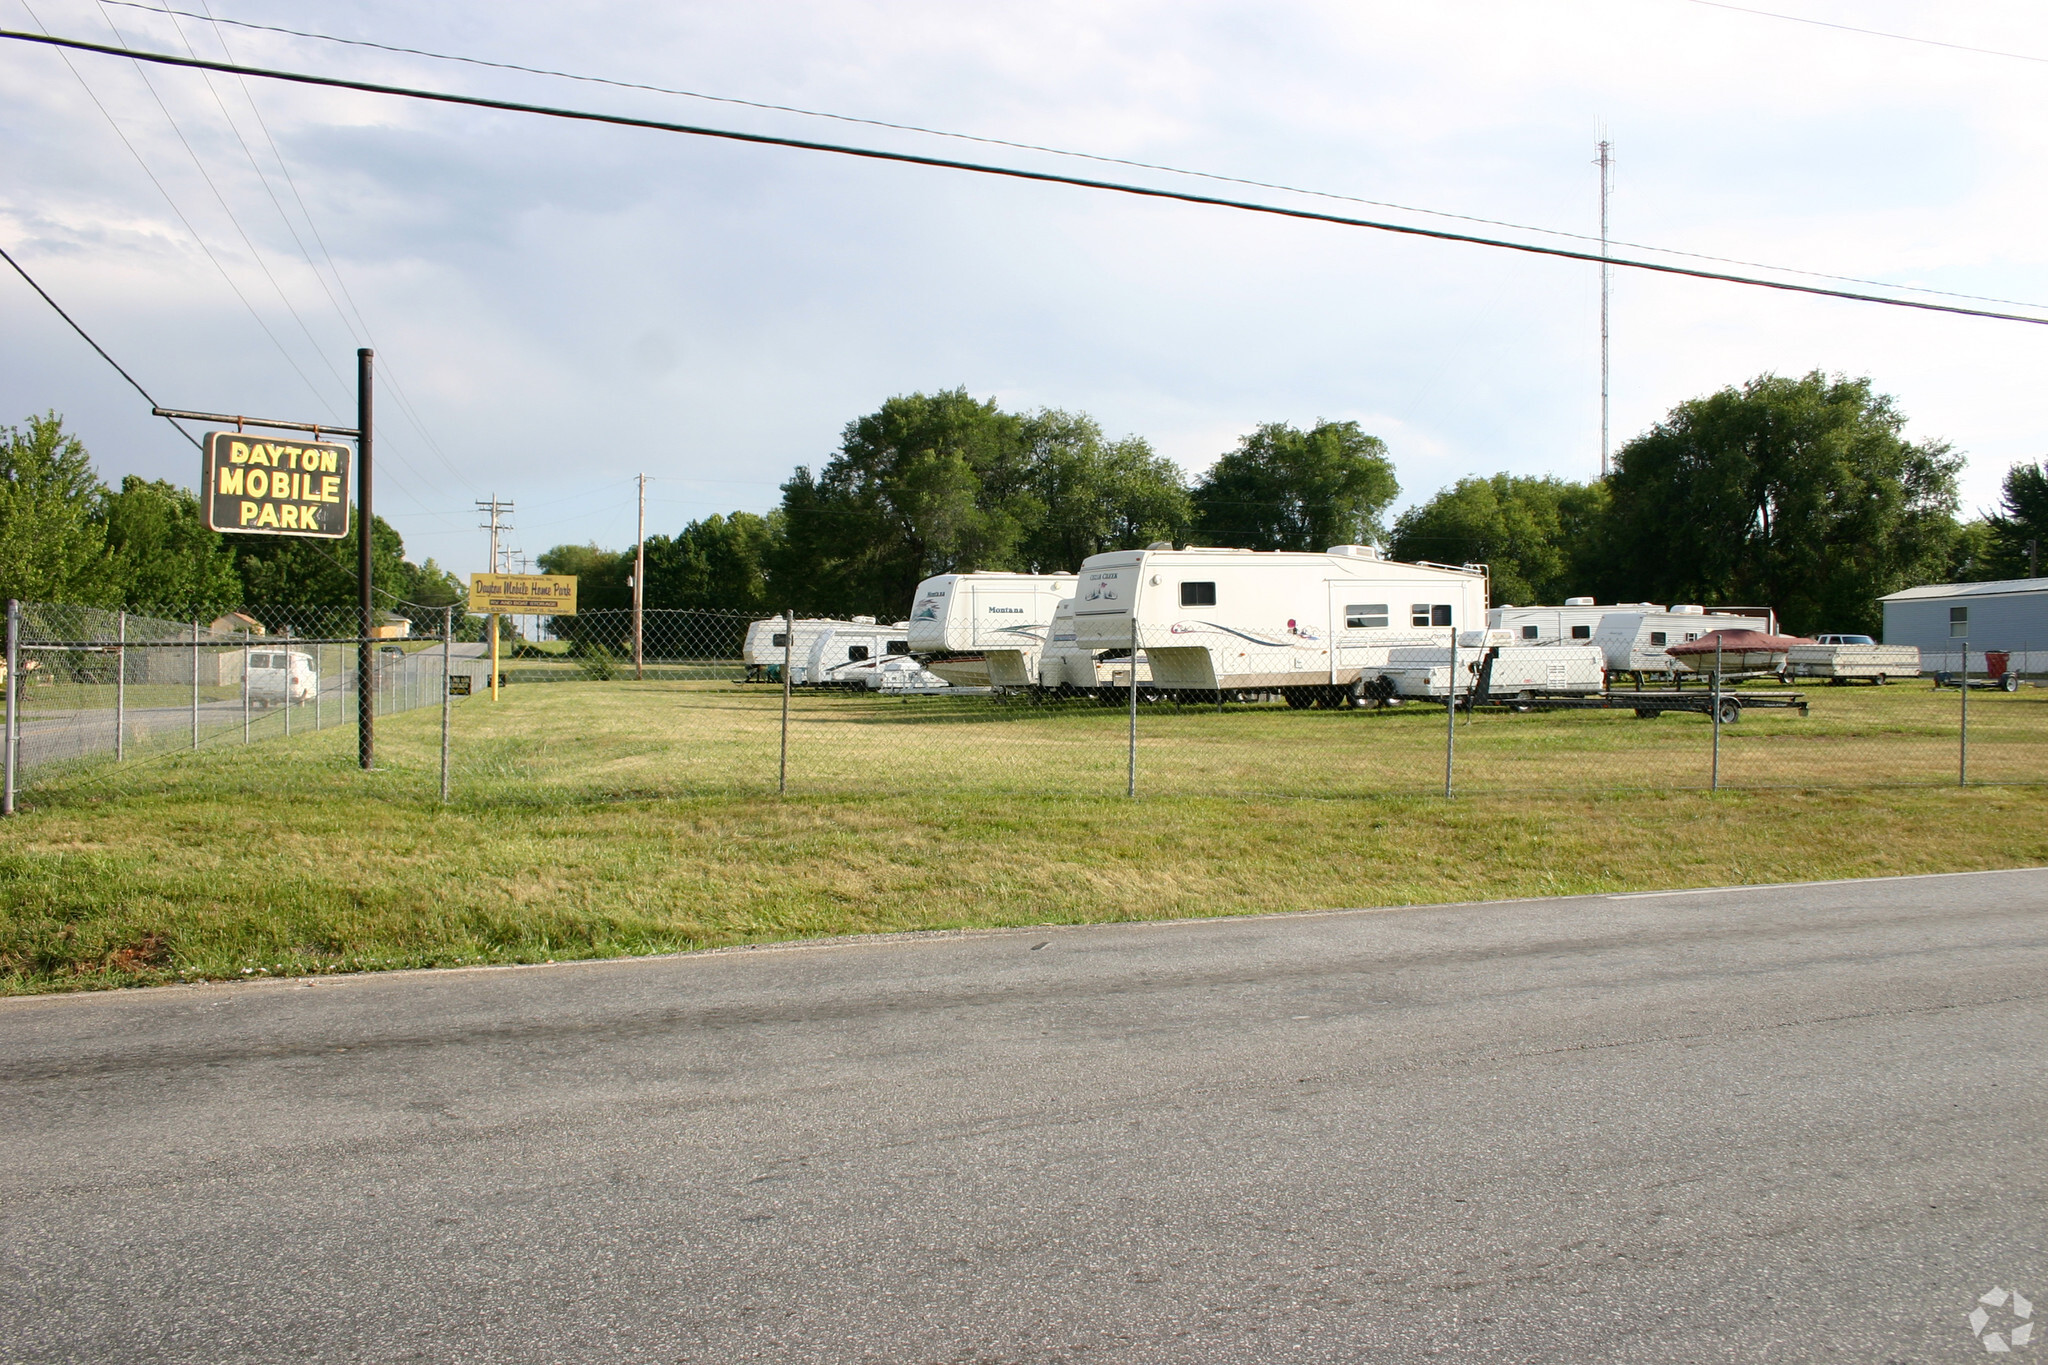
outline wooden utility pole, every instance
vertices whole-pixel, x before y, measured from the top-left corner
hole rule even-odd
[[[639,477],[637,542],[632,601],[633,659],[636,681],[643,678],[643,613],[645,566],[645,485],[647,477],[643,472]]]

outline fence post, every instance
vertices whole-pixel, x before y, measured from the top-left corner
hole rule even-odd
[[[1135,798],[1138,679],[1137,659],[1139,639],[1135,600],[1132,605],[1130,652],[1128,662],[1128,693],[1127,785],[1126,798]]]
[[[200,702],[199,623],[196,618],[192,624],[192,648],[191,671],[192,685],[191,708],[191,748],[197,752],[200,742]]]
[[[449,762],[450,758],[450,733],[452,706],[452,690],[449,683],[452,666],[452,605],[444,608],[441,740],[440,757],[440,794],[443,804],[449,800],[450,790]]]
[[[1444,793],[1447,799],[1453,796],[1454,780],[1455,725],[1458,675],[1458,639],[1454,628],[1450,644],[1450,667],[1447,688],[1447,720]]]
[[[1961,648],[1959,753],[1959,787],[1967,785],[1968,694],[1970,689],[1969,650],[1969,641],[1966,635]]]
[[[115,752],[117,763],[125,759],[125,739],[126,611],[117,612],[117,626],[118,636],[117,655]]]
[[[1721,718],[1722,654],[1723,638],[1716,635],[1716,664],[1711,697],[1712,743],[1712,766],[1710,784],[1710,791],[1718,791],[1719,757]]]
[[[251,652],[245,632],[245,641],[243,653],[242,686],[243,737],[245,745],[250,742],[250,666]]]
[[[4,768],[4,782],[0,782],[0,816],[13,816],[16,812],[16,801],[18,695],[20,687],[19,656],[19,633],[20,605],[17,599],[8,599],[5,634],[6,678],[4,761],[0,761],[0,768]]]
[[[784,614],[784,658],[782,672],[782,685],[780,753],[778,773],[778,794],[786,793],[789,715],[792,681],[791,673],[793,653],[793,612],[786,610]]]

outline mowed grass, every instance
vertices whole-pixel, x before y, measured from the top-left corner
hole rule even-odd
[[[36,773],[22,816],[0,831],[0,989],[13,993],[200,979],[648,953],[826,935],[1193,916],[1976,869],[2048,863],[2048,787],[1953,787],[1957,696],[1921,686],[1812,690],[1813,716],[1755,714],[1722,732],[1724,779],[1795,784],[1709,793],[1671,786],[1706,781],[1711,727],[1699,716],[1483,715],[1458,727],[1460,798],[1442,800],[1443,712],[1344,713],[1141,706],[1137,802],[1124,799],[1126,714],[1084,702],[1047,710],[956,698],[797,697],[792,714],[788,797],[775,794],[781,696],[771,689],[653,682],[519,687],[457,705],[453,803],[437,801],[438,711],[387,716],[380,724],[379,773],[356,771],[352,729]],[[2048,691],[1971,695],[1973,776],[2048,780]]]

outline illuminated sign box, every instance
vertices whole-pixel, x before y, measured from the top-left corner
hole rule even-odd
[[[260,439],[241,432],[214,432],[205,435],[201,503],[206,527],[219,532],[338,539],[349,533],[352,448],[340,444]]]

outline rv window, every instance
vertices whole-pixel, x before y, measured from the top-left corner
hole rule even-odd
[[[776,648],[786,648],[789,644],[788,634],[778,632],[771,636],[771,647]]]
[[[1418,627],[1425,627],[1430,625],[1430,605],[1425,603],[1411,605],[1411,625]]]
[[[869,657],[870,653],[868,646],[850,646],[848,650],[848,659],[852,662],[866,661]]]
[[[1573,625],[1571,629],[1571,638],[1578,639],[1587,639],[1591,637],[1592,629],[1590,625]]]
[[[1521,628],[1521,638],[1528,640],[1538,639],[1540,634],[1540,627],[1532,625],[1526,625]]]
[[[1180,602],[1183,607],[1216,606],[1216,584],[1212,582],[1183,582],[1180,586]]]
[[[1949,633],[1952,638],[1968,638],[1968,606],[1956,606],[1949,609]]]
[[[907,640],[892,640],[887,643],[886,654],[893,656],[902,656],[911,653]]]
[[[1699,639],[1699,632],[1685,632],[1685,641],[1690,642]]]
[[[1389,623],[1389,609],[1387,604],[1348,605],[1345,609],[1345,625],[1347,629],[1385,629]]]
[[[1650,633],[1650,645],[1660,647],[1665,646],[1668,642],[1667,632],[1655,631]]]
[[[1453,624],[1452,617],[1452,607],[1448,604],[1438,604],[1431,607],[1431,625],[1436,626],[1449,626]]]

